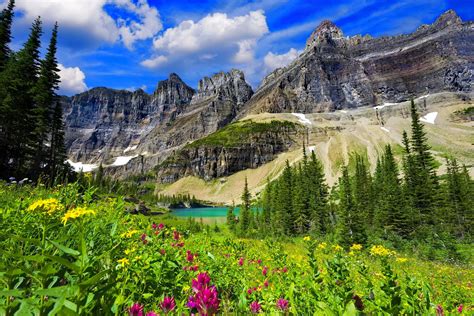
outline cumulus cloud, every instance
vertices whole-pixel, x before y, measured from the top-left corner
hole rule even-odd
[[[291,48],[289,51],[283,54],[275,54],[271,52],[267,53],[263,60],[266,71],[266,72],[270,72],[277,68],[285,67],[289,64],[299,56],[300,52],[295,49],[296,48]]]
[[[98,0],[40,0],[16,0],[16,8],[23,13],[22,21],[30,22],[38,16],[48,25],[57,21],[60,26],[60,32],[67,34],[64,38],[66,45],[77,41],[81,44],[88,44],[114,43],[121,40],[126,47],[132,49],[135,41],[153,38],[162,28],[159,12],[155,7],[149,6],[147,0]],[[106,9],[107,5],[117,10],[113,18]]]
[[[164,33],[155,39],[153,44],[155,55],[141,63],[144,67],[153,68],[174,65],[182,65],[183,61],[193,64],[217,62],[239,64],[245,64],[253,61],[257,41],[269,31],[263,11],[257,10],[241,16],[231,17],[224,13],[216,13],[208,15],[197,22],[190,20],[183,21],[175,27],[167,29]]]
[[[79,67],[66,67],[59,63],[58,67],[60,71],[59,73],[61,81],[60,84],[59,94],[70,95],[83,92],[88,89],[86,84],[84,80],[85,80],[85,75]]]

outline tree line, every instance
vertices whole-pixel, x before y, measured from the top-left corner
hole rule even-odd
[[[430,151],[423,125],[420,121],[415,103],[411,101],[411,137],[404,131],[403,136],[403,151],[401,163],[396,160],[391,146],[387,144],[378,159],[373,173],[371,173],[368,159],[363,155],[355,153],[351,155],[350,162],[342,167],[342,174],[336,184],[331,188],[326,184],[323,165],[312,151],[309,158],[304,149],[302,162],[291,167],[288,161],[280,177],[268,183],[265,189],[256,203],[259,211],[251,212],[251,198],[246,181],[242,199],[241,212],[238,221],[232,220],[233,215],[229,213],[228,220],[232,229],[242,236],[258,233],[262,235],[293,236],[309,234],[331,238],[343,245],[358,243],[364,244],[379,239],[386,239],[394,241],[419,240],[430,240],[435,239],[447,245],[446,240],[458,240],[467,242],[471,241],[474,218],[474,184],[465,165],[461,166],[455,158],[446,158],[447,173],[441,177],[437,173],[437,164]]]
[[[66,157],[64,141],[64,128],[62,108],[59,98],[56,93],[60,82],[58,63],[56,58],[58,29],[57,22],[53,28],[50,41],[43,59],[40,55],[42,30],[42,23],[39,17],[32,24],[28,38],[19,51],[15,52],[9,47],[12,37],[11,32],[14,14],[14,0],[10,0],[6,8],[0,12],[0,179],[6,179],[12,177],[19,179],[26,177],[35,181],[39,179],[50,184],[68,175],[70,167],[65,163]]]

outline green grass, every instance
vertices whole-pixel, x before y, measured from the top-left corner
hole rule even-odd
[[[191,284],[201,272],[210,276],[209,286],[214,286],[219,299],[218,313],[224,315],[245,315],[250,313],[250,304],[257,301],[266,315],[363,315],[358,309],[369,315],[409,314],[434,315],[441,307],[446,315],[457,314],[457,310],[462,303],[466,315],[472,313],[472,291],[473,269],[469,266],[421,260],[409,252],[401,253],[390,251],[387,257],[371,250],[372,245],[364,245],[361,250],[344,249],[314,236],[258,239],[235,237],[226,226],[204,225],[188,220],[179,220],[169,215],[154,217],[125,214],[122,196],[98,194],[95,188],[73,184],[53,188],[0,185],[0,315],[127,315],[129,307],[135,303],[141,304],[146,312],[163,313],[160,306],[165,296],[173,297],[176,303],[172,313],[177,315],[195,313],[187,305],[190,296],[197,295]],[[288,311],[281,312],[275,304],[279,298],[288,301]],[[33,205],[44,199],[52,199],[56,203],[32,209]],[[78,210],[89,210],[76,217],[64,221],[65,215]],[[472,245],[462,245],[463,251],[472,253]],[[163,229],[153,228],[153,223],[164,223]]]
[[[269,133],[277,133],[291,131],[296,129],[297,124],[292,122],[274,120],[270,122],[255,122],[251,120],[242,121],[230,124],[216,132],[187,145],[186,148],[194,148],[204,146],[234,147],[242,144],[249,140],[249,138],[257,136],[260,134]]]

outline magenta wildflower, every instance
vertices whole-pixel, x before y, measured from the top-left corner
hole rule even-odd
[[[264,266],[262,270],[262,273],[265,277],[267,274],[268,270],[267,266]]]
[[[166,250],[164,249],[160,249],[160,253],[163,255],[167,254],[166,253]]]
[[[150,312],[147,312],[146,316],[159,316],[159,314],[157,314],[153,311],[148,311]]]
[[[191,263],[192,263],[196,255],[191,253],[188,249],[186,252],[186,260]]]
[[[288,304],[289,304],[288,300],[286,300],[282,298],[281,298],[277,300],[276,305],[276,306],[279,310],[284,311],[288,310]]]
[[[437,305],[436,310],[436,315],[439,316],[444,316],[444,311],[441,305]]]
[[[250,309],[253,314],[256,314],[261,312],[262,311],[261,306],[257,301],[255,301],[250,304]]]
[[[253,291],[252,288],[249,288],[247,291],[248,294],[251,295]]]
[[[241,257],[238,262],[239,266],[243,266],[244,262],[244,258],[242,257]]]
[[[267,288],[268,288],[269,284],[269,282],[270,281],[266,280],[264,282],[264,287]]]
[[[285,273],[288,272],[288,268],[286,267],[285,266],[282,270],[284,274]]]
[[[155,230],[158,228],[158,225],[155,223],[152,224],[152,229]]]
[[[129,307],[128,311],[130,316],[143,316],[143,305],[140,305],[139,303],[135,303],[130,307]]]
[[[147,236],[144,232],[141,236],[141,241],[142,239],[143,244],[147,244],[148,240],[147,239],[146,240]]]
[[[173,310],[176,306],[176,305],[175,301],[173,297],[168,297],[166,295],[160,305],[161,308],[164,313],[167,313]]]
[[[173,231],[173,239],[177,240],[176,241],[180,239],[180,235],[178,231]]]
[[[196,279],[192,279],[192,288],[195,294],[189,298],[187,306],[192,310],[196,310],[199,314],[208,315],[212,315],[217,313],[219,306],[219,300],[217,290],[215,286],[209,286],[210,278],[208,274],[205,272],[199,274]]]
[[[260,259],[258,259],[257,262],[259,265],[262,264],[262,260]]]
[[[463,304],[460,304],[458,308],[457,309],[458,312],[461,313],[463,312]]]
[[[161,222],[158,226],[158,229],[161,230],[164,228],[164,224],[162,223]]]

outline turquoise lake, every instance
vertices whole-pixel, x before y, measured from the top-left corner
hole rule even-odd
[[[204,223],[224,223],[226,220],[226,218],[228,207],[203,207],[201,208],[187,208],[173,209],[171,214],[177,217],[183,217],[188,218],[190,217],[198,220],[202,219]],[[234,213],[236,215],[240,214],[238,208],[235,208]]]

